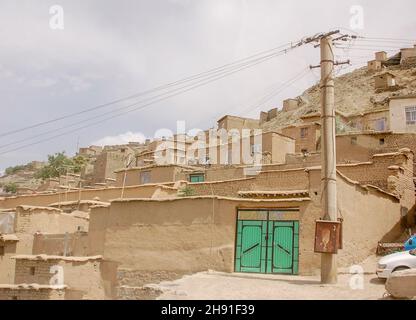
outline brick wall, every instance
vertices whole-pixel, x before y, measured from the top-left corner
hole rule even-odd
[[[308,152],[312,152],[316,151],[318,146],[317,144],[319,139],[320,133],[319,126],[312,124],[306,124],[303,126],[287,127],[282,130],[283,134],[292,138],[296,140],[295,147],[295,152],[298,153],[302,152],[302,150],[306,150]],[[303,138],[301,135],[301,131],[303,127],[307,133]]]
[[[337,136],[337,162],[339,163],[365,161],[371,161],[374,154],[396,152],[403,148],[408,148],[416,154],[416,134],[409,133],[405,134],[378,133],[376,134],[360,134],[356,135],[352,134],[348,135],[341,135]],[[416,163],[414,166],[414,171],[416,174]]]
[[[415,192],[413,180],[414,173],[413,168],[414,157],[412,151],[403,149],[402,151],[395,153],[390,153],[374,155],[371,162],[356,164],[338,164],[337,169],[347,177],[362,184],[367,184],[375,186],[400,197],[402,205],[410,210],[415,202]]]
[[[209,183],[210,182],[200,183],[193,183],[188,186],[193,190],[195,195],[213,195],[234,197],[238,197],[238,191],[246,191],[255,190],[262,191],[285,190],[304,190],[309,189],[309,183],[308,176],[304,169],[296,169],[294,170],[278,171],[280,170],[260,172],[258,175],[250,178],[224,181]]]
[[[252,190],[254,186],[255,178],[249,178],[245,179],[214,182],[210,183],[211,182],[201,183],[191,183],[187,185],[193,190],[193,194],[198,196],[203,195],[209,195],[228,196],[232,197],[233,196],[238,196],[238,191],[243,191]]]

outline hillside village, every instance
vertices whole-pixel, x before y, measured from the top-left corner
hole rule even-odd
[[[1,185],[16,184],[13,194],[3,189],[0,205],[0,299],[152,299],[161,294],[148,285],[208,270],[227,272],[255,272],[271,274],[312,275],[319,273],[320,255],[314,252],[315,221],[321,219],[321,131],[320,90],[318,84],[296,97],[288,98],[282,105],[260,113],[256,119],[225,115],[218,121],[216,130],[206,130],[201,137],[178,134],[168,137],[116,146],[92,146],[80,148],[76,155],[86,160],[79,172],[69,169],[57,177],[43,179],[35,178],[35,172],[47,164],[34,162],[0,178]],[[343,237],[342,249],[338,253],[339,267],[346,267],[360,263],[375,254],[379,243],[394,243],[403,241],[415,230],[416,138],[416,45],[390,57],[384,52],[377,52],[367,66],[336,78],[335,85],[338,208]],[[288,249],[274,252],[268,240],[247,250],[244,240],[244,228],[252,228],[253,237],[266,235]],[[234,131],[238,137],[248,130],[247,140],[234,141],[233,135],[222,138],[216,135],[217,130]],[[249,145],[249,162],[233,161],[244,157],[244,142]],[[287,238],[274,239],[274,230],[287,230]],[[236,145],[239,151],[230,152]]]

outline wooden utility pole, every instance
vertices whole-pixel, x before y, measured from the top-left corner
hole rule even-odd
[[[323,220],[334,222],[338,222],[336,174],[336,124],[334,100],[334,66],[349,64],[351,61],[337,62],[334,61],[333,43],[332,35],[339,34],[339,30],[325,34],[321,34],[308,40],[307,42],[320,41],[315,47],[320,47],[321,55],[321,63],[317,66],[310,66],[311,69],[317,68],[321,68],[321,81],[320,85],[321,91],[321,120],[322,124],[321,141],[321,173],[322,199],[321,203]],[[321,253],[321,282],[324,284],[332,284],[337,283],[337,257],[335,253]],[[347,35],[342,35],[334,40],[341,40],[349,36]]]
[[[122,188],[121,195],[121,199],[125,198],[124,197],[124,193],[126,181],[127,175],[127,171],[134,159],[131,159],[130,161],[131,155],[130,153],[127,157],[126,162],[124,174]]]
[[[334,102],[334,81],[333,77],[334,65],[333,41],[331,35],[327,36],[323,36],[320,40],[321,62],[321,120],[322,124],[321,143],[321,156],[322,200],[322,207],[324,220],[337,222],[337,197],[336,174],[336,124]],[[332,284],[337,283],[337,254],[321,253],[321,282],[325,284]]]

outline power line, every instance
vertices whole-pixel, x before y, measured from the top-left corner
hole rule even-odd
[[[182,91],[176,92],[166,96],[160,95],[163,96],[157,99],[146,104],[114,115],[92,123],[74,129],[42,140],[20,146],[0,153],[0,155],[6,154],[15,151],[23,149],[35,145],[52,140],[59,137],[90,127],[129,113],[139,110],[143,109],[148,106],[153,104],[167,99],[182,93],[184,93],[204,85],[223,78],[227,76],[261,63],[274,57],[275,55],[274,53],[272,56],[268,57],[256,62],[256,63],[244,66],[232,71],[210,79],[207,81],[200,81],[196,83],[199,83],[190,87],[184,86]],[[176,89],[172,91],[177,91]]]
[[[277,87],[270,90],[263,96],[254,104],[245,109],[242,112],[238,113],[244,116],[248,113],[260,107],[282,92],[291,85],[296,82],[303,78],[309,73],[310,69],[309,66],[308,68],[302,69],[301,72],[297,73],[294,77],[283,83],[279,83]],[[234,110],[237,108],[233,108],[230,110]],[[198,124],[200,123],[199,121]]]
[[[0,153],[0,155],[15,151],[57,138],[92,126],[115,118],[134,111],[141,109],[158,102],[162,101],[179,94],[184,93],[204,85],[223,78],[227,76],[256,65],[272,58],[288,52],[305,44],[313,42],[323,36],[323,34],[318,34],[312,37],[305,38],[285,49],[262,57],[250,60],[249,59],[243,59],[238,61],[249,60],[233,66],[227,70],[227,68],[222,67],[216,68],[204,74],[204,75],[188,77],[188,82],[191,77],[193,80],[204,77],[206,78],[191,85],[193,86],[186,85],[180,88],[185,90],[178,90],[178,88],[168,92],[163,93],[149,99],[156,99],[145,104],[134,108],[89,124],[42,140],[20,146]],[[38,126],[60,120],[50,120],[43,123],[34,125],[14,131],[15,132],[23,131]],[[129,106],[118,109],[119,110],[131,107],[149,100],[148,98],[147,100],[138,102]],[[327,35],[338,33],[338,31],[336,31],[326,34]],[[85,110],[77,113],[78,114],[90,111]],[[176,84],[180,83],[184,80],[177,80]],[[214,76],[205,77],[211,73]],[[267,52],[273,52],[273,49],[266,51]],[[70,116],[64,116],[59,119],[65,118]],[[24,141],[31,140],[29,139],[25,139]],[[169,86],[174,83],[166,85]],[[148,92],[156,89],[146,91]],[[118,110],[113,110],[111,113],[113,112]],[[82,122],[89,121],[89,119]],[[8,132],[7,135],[12,133]],[[233,64],[229,64],[230,67]]]
[[[231,63],[226,64],[192,76],[186,77],[185,78],[144,91],[119,99],[103,104],[98,105],[81,111],[62,116],[49,120],[41,122],[28,126],[19,129],[13,130],[6,132],[0,134],[0,137],[8,136],[20,132],[25,131],[56,122],[69,118],[107,107],[121,102],[130,100],[134,98],[149,94],[155,92],[169,88],[173,86],[192,81],[211,74],[220,72],[225,70],[229,67],[250,61],[252,59],[259,56],[264,55],[282,48],[287,48],[288,51],[291,47],[291,42],[283,45],[267,50],[261,52],[242,59],[237,60]]]
[[[307,69],[304,69],[299,73],[295,76],[282,84],[277,88],[262,98],[258,103],[253,106],[251,106],[243,111],[242,114],[245,114],[250,112],[260,107],[264,104],[269,101],[274,97],[279,94],[291,85],[301,79],[308,74],[310,69],[306,68]]]
[[[69,128],[93,120],[95,120],[109,114],[136,106],[142,103],[151,102],[144,106],[140,106],[131,110],[129,110],[125,113],[129,113],[143,108],[150,105],[181,93],[188,91],[188,90],[178,92],[178,90],[187,89],[190,85],[184,85],[186,86],[179,87],[159,95],[151,97],[117,109],[116,110],[112,110],[103,114],[85,119],[60,128],[58,130]],[[212,76],[196,82],[191,83],[192,87],[190,89],[196,88],[235,73],[254,66],[277,56],[281,55],[287,51],[283,50],[284,51],[271,54],[270,55],[253,60],[249,63],[242,64],[238,66],[238,68],[233,67],[233,68],[226,72],[223,72],[217,75]],[[56,132],[56,128],[37,135],[32,136],[27,139],[23,139],[9,143],[0,146],[0,149],[29,140],[32,140],[38,137],[44,136],[50,133]],[[162,96],[168,95],[167,98]],[[123,112],[119,115],[125,114]],[[169,94],[173,93],[173,95],[169,95]],[[151,100],[158,99],[155,101]]]

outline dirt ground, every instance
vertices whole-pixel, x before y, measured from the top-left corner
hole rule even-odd
[[[198,273],[173,281],[169,281],[148,286],[164,292],[157,298],[163,300],[167,299],[194,300],[228,299],[233,300],[257,299],[284,300],[288,299],[303,300],[315,299],[320,300],[338,299],[347,300],[355,299],[366,300],[386,299],[385,282],[378,279],[375,273],[375,264],[378,259],[371,257],[360,265],[363,272],[357,279],[357,274],[351,274],[349,268],[339,269],[338,284],[334,285],[321,285],[319,276],[294,276],[255,274],[223,273],[210,271]]]

